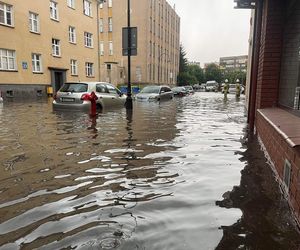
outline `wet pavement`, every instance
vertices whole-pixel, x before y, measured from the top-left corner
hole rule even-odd
[[[87,114],[70,112],[52,112],[51,101],[23,102],[9,102],[0,107],[0,249],[87,249],[164,250],[251,249],[299,249],[300,239],[296,226],[271,170],[268,166],[255,138],[248,139],[246,132],[246,121],[243,96],[239,101],[230,95],[226,102],[221,94],[200,92],[192,96],[159,103],[134,103],[134,111],[130,114],[124,109],[108,110],[91,119]]]

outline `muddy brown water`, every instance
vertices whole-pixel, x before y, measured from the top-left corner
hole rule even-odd
[[[297,249],[300,245],[298,232],[287,205],[256,141],[247,139],[244,97],[237,100],[231,95],[226,102],[221,94],[200,92],[192,96],[159,103],[135,103],[132,114],[124,109],[106,110],[93,119],[83,112],[52,112],[51,101],[18,102],[5,102],[0,109],[0,249],[133,249],[152,250],[263,249]]]

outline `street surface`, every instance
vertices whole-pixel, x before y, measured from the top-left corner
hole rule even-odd
[[[87,249],[166,250],[251,249],[299,249],[300,238],[287,204],[283,198],[256,139],[247,137],[244,96],[238,100],[231,94],[225,102],[222,94],[200,92],[190,96],[159,103],[134,102],[133,112],[129,113],[124,109],[107,110],[92,119],[88,114],[77,112],[52,112],[51,99],[34,102],[5,102],[0,109],[0,249]]]

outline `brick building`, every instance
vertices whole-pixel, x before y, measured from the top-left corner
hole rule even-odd
[[[300,221],[300,108],[299,104],[300,84],[300,1],[294,0],[235,0],[237,3],[237,8],[249,8],[254,9],[253,32],[253,38],[251,72],[248,114],[248,119],[250,130],[256,133],[266,151],[272,166],[279,177],[280,184],[299,223]]]

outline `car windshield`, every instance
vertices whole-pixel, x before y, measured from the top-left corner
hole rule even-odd
[[[87,92],[88,88],[88,85],[83,83],[65,83],[61,88],[59,91],[62,92],[71,92],[76,93]]]
[[[139,93],[153,93],[158,94],[160,91],[160,87],[158,86],[148,86],[144,88],[143,88],[141,92]]]
[[[192,90],[193,89],[192,86],[185,86],[185,89]]]
[[[206,86],[215,86],[217,84],[213,83],[207,83]]]

